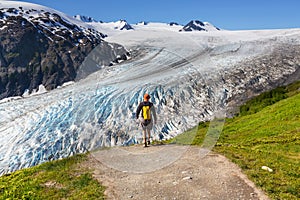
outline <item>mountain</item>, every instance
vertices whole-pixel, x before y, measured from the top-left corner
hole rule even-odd
[[[109,22],[95,21],[91,20],[91,21],[77,17],[76,19],[79,19],[79,22],[81,22],[81,26],[82,26],[88,29],[91,28],[100,32],[103,33],[105,38],[108,37],[110,37],[114,35],[119,34],[123,32],[130,31],[134,31],[134,25],[130,25],[126,20],[121,20],[113,22]]]
[[[148,25],[148,22],[142,21],[140,21],[140,22],[135,25]]]
[[[170,22],[169,25],[171,26],[175,26],[173,25],[177,26],[180,25],[176,22]]]
[[[131,25],[125,20],[120,20],[114,23],[114,29],[121,30],[131,30],[133,29]]]
[[[0,44],[0,99],[12,96],[21,96],[27,88],[31,92],[42,84],[48,91],[55,88],[66,82],[73,81],[78,77],[78,70],[85,71],[85,76],[97,70],[98,66],[108,66],[119,58],[126,59],[128,52],[120,45],[107,43],[103,40],[104,34],[91,28],[84,27],[77,21],[55,10],[33,4],[19,2],[1,1],[0,18],[0,35],[1,39]],[[96,49],[101,54],[94,65],[87,70],[82,68],[82,64],[88,54]],[[83,72],[81,76],[83,79]]]
[[[180,30],[178,31],[219,31],[220,29],[214,26],[207,22],[202,22],[198,20],[193,20],[191,21],[187,24]]]
[[[75,15],[74,18],[81,21],[86,23],[92,26],[98,27],[97,26],[97,25],[101,24],[115,30],[131,30],[134,28],[125,20],[121,20],[114,22],[108,22],[98,21],[94,19],[91,17],[79,15]],[[101,31],[101,28],[100,29]]]
[[[97,22],[104,23],[102,21],[98,21],[94,19],[91,17],[79,15],[75,15],[74,18],[81,21],[89,23],[92,22]]]
[[[130,24],[125,20],[121,20],[114,22],[105,22],[99,21],[99,22],[90,17],[83,16],[79,15],[75,15],[74,18],[79,20],[84,23],[81,25],[87,28],[91,28],[91,27],[96,30],[103,33],[105,37],[110,37],[123,32],[121,31],[126,31],[130,30],[133,31],[140,30],[155,31],[155,30],[159,31],[162,29],[171,30],[177,32],[181,32],[202,31],[209,32],[222,30],[218,28],[208,22],[202,22],[198,20],[194,20],[190,21],[187,25],[183,26],[175,22],[166,23],[156,22],[148,22],[142,21],[138,23],[134,24]]]

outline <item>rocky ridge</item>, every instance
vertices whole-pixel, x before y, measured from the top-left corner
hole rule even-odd
[[[98,46],[98,51],[103,53],[99,55],[98,63],[94,63],[93,70],[85,74],[85,76],[97,69],[97,66],[107,66],[120,61],[120,59],[127,59],[128,53],[121,45],[108,43],[103,40],[105,35],[93,29],[81,27],[69,21],[56,13],[45,10],[40,10],[20,7],[16,8],[0,8],[0,15],[0,99],[13,96],[19,96],[23,94],[26,89],[32,91],[42,84],[48,91],[55,88],[66,82],[76,80],[78,69],[89,53]]]
[[[189,32],[192,31],[206,31],[204,32],[211,31],[219,31],[220,29],[214,26],[207,22],[202,22],[198,20],[192,20],[181,29],[179,30],[180,32],[183,31]]]

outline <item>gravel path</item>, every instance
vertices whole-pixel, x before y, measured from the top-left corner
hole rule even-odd
[[[131,199],[178,199],[182,200],[189,199],[207,199],[211,200],[218,199],[244,199],[248,200],[253,199],[269,199],[266,195],[254,186],[241,171],[238,167],[223,156],[192,146],[162,145],[152,145],[148,148],[144,148],[138,144],[137,146],[109,148],[91,153],[88,161],[83,164],[94,171],[94,175],[103,185],[107,187],[106,194],[108,199],[118,199],[122,200]]]

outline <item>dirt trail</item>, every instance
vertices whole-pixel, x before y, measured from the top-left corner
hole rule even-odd
[[[94,175],[103,185],[107,187],[106,194],[109,199],[118,199],[122,200],[131,199],[178,199],[182,200],[189,199],[207,199],[211,200],[228,199],[243,199],[248,200],[263,199],[268,199],[268,197],[254,186],[241,171],[237,166],[222,156],[214,153],[205,151],[197,147],[170,145],[153,145],[147,148],[143,148],[140,144],[135,146],[111,148],[91,153],[88,161],[84,165],[94,171]]]

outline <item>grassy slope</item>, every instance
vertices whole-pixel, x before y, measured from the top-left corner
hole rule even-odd
[[[73,157],[57,161],[45,163],[31,168],[25,169],[0,177],[0,199],[40,199],[44,200],[49,199],[104,199],[104,188],[97,181],[92,178],[92,174],[86,169],[79,167],[79,163],[87,159],[87,155],[78,155]]]
[[[241,167],[245,173],[273,199],[295,199],[300,198],[300,109],[300,93],[296,96],[286,99],[266,108],[259,112],[251,115],[229,119],[227,121],[217,145],[214,150],[223,154]],[[262,166],[267,166],[274,170],[272,173],[261,169]]]
[[[232,119],[227,119],[219,139],[213,151],[219,152],[224,155],[240,166],[245,174],[260,187],[273,199],[300,199],[300,103],[300,93],[299,95],[300,81],[287,87],[277,89],[263,94],[248,102],[241,108],[241,115]],[[201,123],[198,127],[186,132],[170,141],[171,143],[202,145],[203,140],[208,129],[209,123]],[[267,166],[274,170],[270,172],[261,169],[262,166]]]

